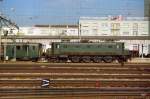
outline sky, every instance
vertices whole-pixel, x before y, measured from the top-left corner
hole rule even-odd
[[[103,17],[111,15],[113,16],[120,15],[127,17],[143,17],[144,15],[144,0],[2,0],[4,1],[0,2],[0,12],[14,21],[20,26],[29,26],[37,24],[77,24],[80,17]]]

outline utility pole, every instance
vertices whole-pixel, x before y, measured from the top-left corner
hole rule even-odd
[[[2,24],[1,20],[2,20],[1,16],[2,12],[2,10],[1,8],[0,14],[0,62],[1,60],[2,52],[1,54],[2,50],[1,49],[2,49],[1,44],[1,40],[2,28]],[[4,0],[0,0],[0,5],[1,7],[1,2]]]
[[[144,45],[142,43],[142,58],[144,57],[143,53],[144,55],[143,51]]]
[[[3,31],[4,37],[5,37],[4,46],[4,61],[8,60],[7,59],[6,56],[7,58],[7,39],[8,31]]]
[[[79,22],[79,26],[78,33],[79,41],[80,43],[82,38],[81,31],[81,24]]]
[[[16,61],[16,35],[14,35],[14,61]]]
[[[3,52],[2,47],[2,35],[1,37],[2,34],[2,30],[3,26],[7,27],[11,29],[17,29],[19,32],[19,27],[9,19],[8,19],[5,17],[4,16],[0,15],[0,62],[2,59],[3,54],[1,53],[3,53],[2,50]],[[16,57],[16,46],[14,46],[14,58],[17,58]],[[6,57],[6,46],[3,47],[5,47],[4,50],[5,48],[4,53],[4,60]],[[13,40],[15,45],[16,40],[16,36],[15,34],[13,39],[15,40]],[[10,9],[13,11],[15,11],[15,9],[13,8]],[[3,0],[0,0],[1,3]],[[7,40],[7,38],[4,39]],[[1,10],[0,12],[1,14]],[[12,32],[11,30],[10,32]],[[17,59],[13,59],[15,60]]]

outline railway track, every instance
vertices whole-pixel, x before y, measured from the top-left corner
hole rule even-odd
[[[71,99],[72,99],[72,96],[76,96],[77,99],[83,99],[84,96],[84,98],[88,96],[92,96],[94,97],[97,96],[102,97],[111,96],[111,98],[105,98],[108,99],[112,99],[112,96],[126,96],[126,98],[124,99],[127,99],[127,97],[143,97],[145,99],[149,99],[149,88],[101,88],[97,89],[89,88],[68,88],[64,89],[60,88],[43,89],[39,88],[41,89],[4,89],[6,90],[0,89],[0,97],[3,98],[8,99],[6,98],[12,99],[14,96],[17,99],[16,97],[21,97],[21,98],[25,97],[29,99],[29,98],[34,99],[36,96],[36,98],[43,97],[45,99],[56,96],[54,97],[57,99],[61,99],[57,97],[59,96],[66,97],[68,96],[69,98],[69,95]],[[82,97],[82,98],[79,98],[80,97]],[[90,97],[89,99],[91,99]],[[93,99],[95,98],[91,98]],[[104,97],[103,99],[105,99]]]
[[[34,68],[29,67],[26,67],[22,68],[0,68],[0,73],[100,73],[102,74],[107,72],[108,73],[114,73],[115,70],[115,73],[120,73],[118,74],[127,73],[125,74],[132,73],[140,73],[140,74],[144,73],[148,73],[150,72],[150,68],[127,68],[125,67],[122,68],[118,67],[120,68],[115,67],[117,68],[113,67],[114,68],[110,67],[106,67],[108,68],[104,67],[105,68],[100,67],[83,67],[85,68],[81,67],[46,67],[48,68],[44,67],[38,68],[40,67]]]
[[[121,79],[122,80],[118,79],[97,79],[93,80],[89,79],[90,80],[78,79],[58,79],[56,80],[52,79],[51,81],[50,79],[50,84],[46,87],[51,88],[99,88],[103,87],[107,88],[114,87],[134,87],[132,88],[139,87],[150,87],[150,83],[149,85],[150,80],[145,79],[143,80],[135,79],[137,80]],[[0,88],[29,88],[42,88],[42,80],[35,80],[31,79],[29,80],[25,79],[27,80],[1,80],[0,84]]]
[[[139,74],[141,73],[137,74],[121,74],[117,73],[113,74],[106,73],[102,74],[98,73],[89,73],[91,74],[83,73],[0,73],[0,80],[3,79],[16,79],[14,78],[23,79],[29,79],[27,78],[36,79],[46,78],[49,79],[56,79],[60,78],[63,79],[67,79],[71,78],[70,79],[82,78],[97,79],[95,78],[101,79],[99,78],[104,79],[104,78],[107,79],[114,79],[112,78],[116,79],[114,78],[122,79],[120,78],[129,79],[150,79],[150,74]]]
[[[124,66],[121,65],[117,63],[41,63],[27,62],[22,62],[18,63],[0,63],[0,68],[6,68],[4,67],[8,68],[6,67],[12,68],[10,67],[14,68],[13,67],[21,68],[28,67],[33,67],[31,68],[36,67],[47,66],[54,67],[58,67],[56,66],[61,67],[92,67],[90,66],[95,67],[131,67],[129,68],[134,67],[142,67],[140,66],[145,67],[149,67],[150,63],[125,63]]]
[[[64,99],[71,99],[69,98],[74,99],[70,96],[75,95],[75,99],[88,99],[88,97],[86,97],[87,95],[95,97],[95,96],[100,97],[100,96],[105,98],[101,98],[103,99],[114,99],[109,97],[121,96],[125,96],[127,97],[122,99],[131,99],[135,97],[140,97],[146,99],[149,99],[150,89],[150,64],[126,64],[123,66],[118,65],[120,64],[74,64],[64,63],[60,64],[53,63],[55,64],[31,64],[27,65],[23,64],[21,67],[21,64],[0,64],[0,99],[4,98],[5,99],[20,99],[21,96],[24,96],[25,99],[49,99],[49,97],[53,97],[53,99],[60,99],[56,96],[59,95],[64,95]],[[42,81],[43,79],[50,80],[49,85],[43,88],[41,85],[42,85]],[[90,99],[96,99],[91,97]],[[59,91],[64,91],[60,93]],[[146,94],[146,98],[145,98],[145,94]],[[83,98],[78,98],[81,97]]]

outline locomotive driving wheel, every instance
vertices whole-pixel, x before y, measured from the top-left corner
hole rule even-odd
[[[87,63],[91,62],[91,60],[90,56],[83,56],[82,59],[83,62]]]
[[[94,56],[96,57],[93,57],[93,61],[96,63],[98,63],[102,62],[102,57],[98,56]]]
[[[72,61],[70,62],[76,63],[80,62],[80,57],[78,56],[72,56],[70,60]]]
[[[113,62],[113,57],[111,56],[105,56],[103,59],[105,63],[109,63]]]
[[[57,58],[52,58],[51,57],[50,62],[57,63],[59,62],[59,59]]]

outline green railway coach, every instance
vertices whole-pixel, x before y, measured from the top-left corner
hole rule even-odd
[[[9,60],[14,58],[15,56],[17,60],[36,60],[34,61],[39,60],[37,59],[41,56],[42,52],[42,45],[39,43],[25,43],[19,42],[21,43],[14,43],[16,44],[11,43],[7,43],[5,46],[6,46],[6,56],[7,56]],[[2,48],[4,49],[4,45],[5,44],[2,44]],[[4,53],[3,54],[2,58],[4,58]],[[16,52],[15,50],[16,48]],[[3,53],[4,51],[3,49]]]

